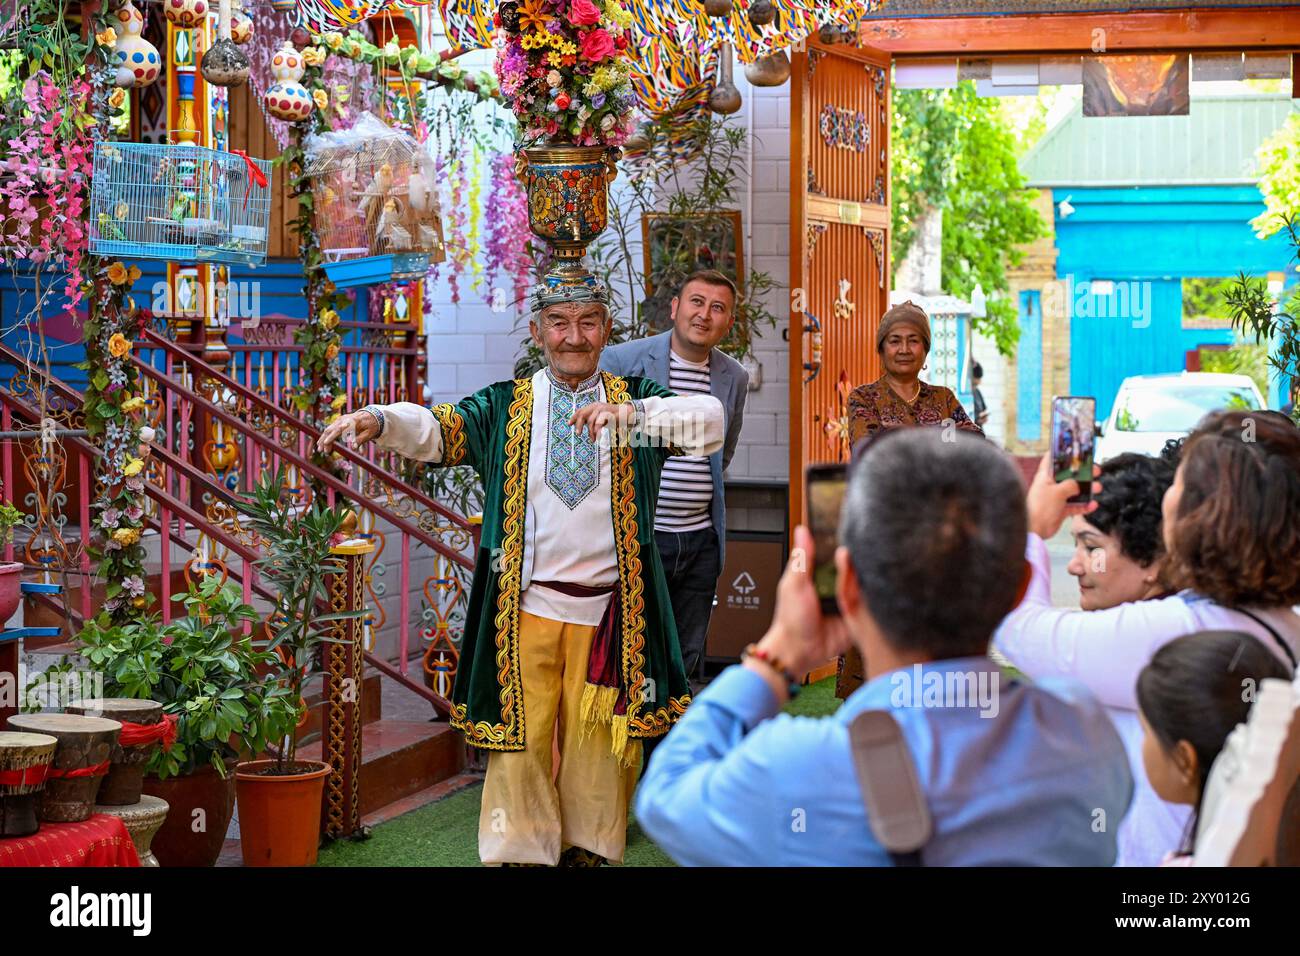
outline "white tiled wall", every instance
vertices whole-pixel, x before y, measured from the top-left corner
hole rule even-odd
[[[738,63],[735,78],[745,103],[732,120],[753,129],[752,184],[742,179],[736,189],[745,235],[745,264],[769,273],[776,284],[766,307],[778,317],[778,326],[755,341],[755,356],[762,366],[762,388],[750,392],[741,439],[726,477],[781,479],[788,477],[788,349],[780,334],[789,317],[788,268],[789,198],[789,84],[776,88],[756,89],[748,86]],[[490,283],[485,291],[474,291],[467,280],[461,283],[461,302],[453,305],[446,277],[428,285],[432,311],[425,322],[429,332],[428,382],[431,402],[454,401],[490,383],[511,377],[523,334],[514,309],[495,314],[489,306]],[[476,61],[464,65],[475,70],[483,66]],[[617,202],[619,182],[611,201]]]

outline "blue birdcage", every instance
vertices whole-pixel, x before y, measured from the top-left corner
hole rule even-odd
[[[95,147],[90,217],[90,251],[95,255],[258,265],[266,261],[271,200],[271,163],[243,155],[189,145],[165,145],[99,141]]]

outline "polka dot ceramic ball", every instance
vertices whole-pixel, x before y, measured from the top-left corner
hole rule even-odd
[[[211,10],[210,0],[163,0],[163,9],[168,20],[177,26],[183,28],[192,28],[202,25]]]
[[[126,88],[148,86],[157,80],[162,67],[160,55],[155,47],[141,36],[143,21],[142,15],[131,3],[127,3],[114,14],[118,36],[113,46],[116,86]]]

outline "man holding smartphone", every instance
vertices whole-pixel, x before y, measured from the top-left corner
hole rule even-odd
[[[865,450],[850,476],[835,559],[840,617],[823,617],[811,574],[818,561],[810,531],[798,527],[768,633],[704,691],[657,749],[636,796],[636,813],[643,830],[679,863],[695,865],[1112,865],[1116,852],[1116,824],[1097,830],[1097,819],[1122,820],[1134,787],[1123,745],[1099,703],[1069,683],[1011,681],[986,657],[990,636],[1023,592],[1027,515],[1019,471],[990,443],[959,432],[951,442],[939,429],[903,429],[880,436]],[[867,663],[868,681],[830,717],[815,719],[780,714],[801,672],[853,645]],[[992,692],[977,701],[967,694],[977,686]]]
[[[749,379],[744,367],[717,347],[734,325],[737,297],[736,285],[723,273],[708,269],[689,276],[671,302],[672,328],[661,334],[607,348],[602,354],[601,367],[614,374],[646,377],[678,395],[712,395],[722,403],[726,418],[724,447],[710,455],[670,457],[664,464],[655,519],[655,536],[671,594],[684,668],[694,690],[698,685],[717,582],[725,556],[725,497],[722,476],[730,462],[740,435]]]

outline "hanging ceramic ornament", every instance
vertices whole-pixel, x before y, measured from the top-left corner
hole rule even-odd
[[[166,18],[172,23],[181,28],[192,28],[200,26],[204,23],[210,11],[211,7],[209,0],[163,0],[163,8]]]
[[[200,65],[204,78],[213,85],[223,87],[235,87],[243,85],[248,79],[250,66],[248,58],[231,39],[231,0],[219,0],[218,38],[204,55]]]
[[[723,43],[720,48],[720,60],[719,77],[709,97],[708,104],[712,112],[725,115],[737,112],[741,106],[741,97],[733,81],[733,62],[730,44]]]
[[[310,94],[300,81],[306,69],[302,55],[295,49],[290,41],[286,40],[282,48],[274,54],[271,64],[272,72],[276,82],[266,91],[264,105],[267,111],[278,118],[293,122],[304,120],[313,112],[315,105]]]
[[[148,86],[155,82],[160,75],[161,59],[157,49],[142,37],[143,15],[129,1],[112,15],[118,37],[113,46],[113,50],[116,55],[116,68],[115,85],[119,87],[136,88]]]
[[[744,71],[746,78],[751,85],[759,87],[771,87],[780,86],[788,80],[791,74],[791,63],[785,51],[778,51],[744,66]]]
[[[280,13],[289,13],[294,11],[297,6],[297,0],[270,0],[270,4],[273,10]]]
[[[733,0],[704,0],[704,4],[705,11],[709,16],[722,18],[729,16],[733,11]]]
[[[231,27],[231,39],[237,44],[243,45],[251,39],[253,32],[253,20],[242,10],[242,0],[234,0],[232,12]]]
[[[748,17],[751,24],[755,27],[761,27],[773,22],[776,15],[776,10],[772,0],[753,0],[748,9]]]

